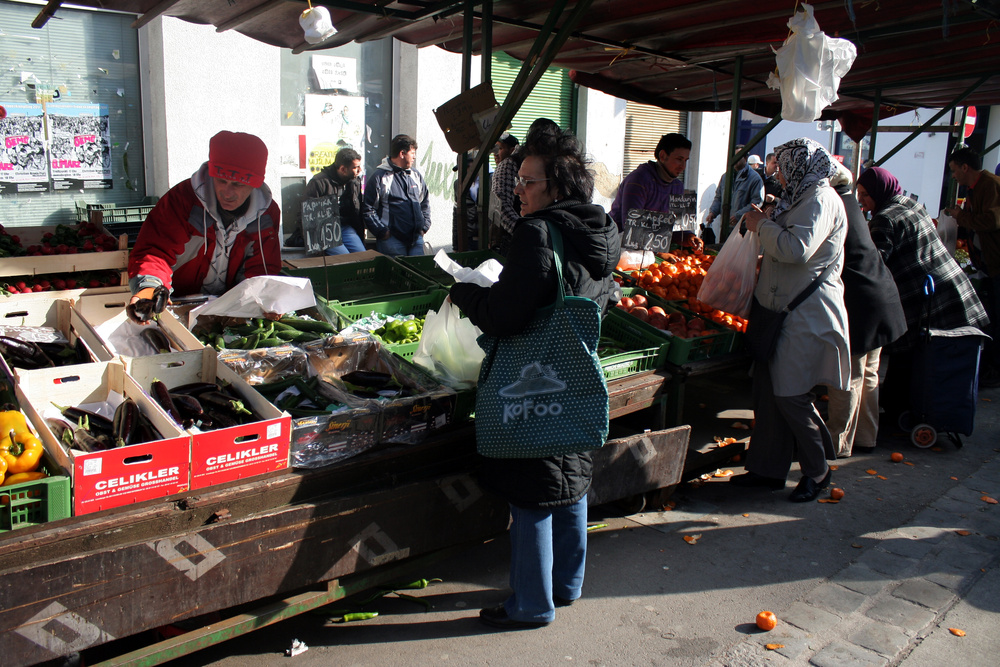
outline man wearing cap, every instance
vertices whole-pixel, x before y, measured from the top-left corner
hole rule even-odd
[[[730,207],[730,224],[734,224],[741,218],[743,214],[751,210],[754,205],[761,206],[764,198],[764,190],[763,181],[760,175],[748,165],[747,158],[743,157],[733,167],[733,192]],[[725,174],[721,179],[708,213],[706,217],[706,223],[711,224],[716,216],[720,214],[722,206],[722,196],[725,185]],[[744,146],[736,146],[736,152],[741,151]]]
[[[431,224],[428,189],[420,172],[415,169],[417,143],[411,136],[399,134],[390,141],[390,154],[369,178],[365,188],[362,213],[366,226],[376,237],[376,251],[391,256],[407,255],[412,256],[423,255],[423,236],[429,229]]]
[[[520,217],[520,208],[519,197],[513,192],[521,160],[514,153],[519,144],[518,139],[512,134],[505,132],[496,143],[493,151],[496,167],[490,182],[491,195],[490,200],[490,245],[505,255],[511,239],[515,223]]]
[[[220,295],[248,277],[280,273],[281,266],[279,230],[280,211],[264,181],[268,151],[262,140],[255,135],[239,132],[221,131],[210,139],[209,159],[188,179],[171,188],[158,202],[146,218],[129,259],[129,285],[133,294],[132,301],[151,297],[155,287],[166,286],[174,295],[203,294]]]

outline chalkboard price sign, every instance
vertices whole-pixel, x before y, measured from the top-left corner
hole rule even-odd
[[[675,222],[675,214],[671,212],[666,213],[639,209],[630,209],[624,221],[621,243],[622,248],[633,250],[648,250],[654,252],[668,252],[670,248],[672,233]]]
[[[339,199],[335,194],[322,197],[304,200],[301,205],[301,222],[306,254],[311,255],[325,254],[326,249],[342,245],[342,238],[339,217]]]
[[[670,211],[675,217],[674,231],[698,231],[697,212],[697,194],[693,191],[685,191],[681,194],[670,194]]]

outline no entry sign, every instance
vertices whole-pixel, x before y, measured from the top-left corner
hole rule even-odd
[[[964,138],[969,138],[973,132],[975,128],[977,116],[976,107],[974,106],[969,106],[966,111],[966,117],[964,131]]]

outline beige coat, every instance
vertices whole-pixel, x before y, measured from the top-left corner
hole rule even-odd
[[[776,396],[792,396],[808,393],[815,385],[826,385],[846,389],[850,375],[850,356],[847,318],[840,275],[843,264],[847,221],[842,200],[825,178],[805,192],[799,202],[778,216],[777,221],[763,220],[758,229],[763,255],[755,296],[764,307],[777,311],[787,305],[819,275],[830,262],[835,262],[835,269],[819,288],[787,316],[779,338],[775,354],[770,363],[770,371]]]

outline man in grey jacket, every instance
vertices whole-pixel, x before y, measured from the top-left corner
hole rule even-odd
[[[431,224],[428,189],[422,176],[415,168],[417,143],[411,136],[401,134],[392,139],[390,145],[390,156],[386,158],[369,178],[366,184],[362,209],[362,216],[366,226],[376,238],[376,251],[391,256],[408,255],[423,255],[423,236],[429,229]]]
[[[764,188],[761,176],[747,164],[747,159],[744,157],[733,166],[733,192],[730,207],[731,214],[729,224],[733,225],[740,219],[742,215],[750,210],[753,205],[761,206],[764,198]],[[720,214],[722,206],[722,195],[725,185],[725,174],[721,179],[708,213],[706,217],[706,223],[710,224]],[[736,147],[737,152],[743,149],[742,145]]]

